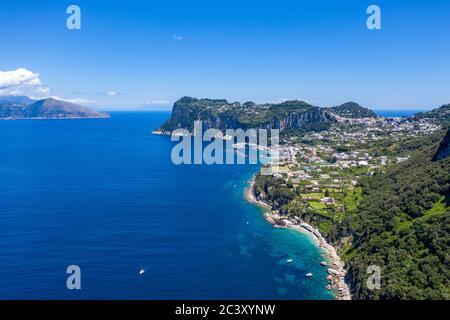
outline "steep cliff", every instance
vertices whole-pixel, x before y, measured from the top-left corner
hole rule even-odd
[[[450,154],[450,129],[448,129],[446,135],[442,141],[437,151],[433,157],[433,161],[438,161],[447,158]]]
[[[221,130],[241,128],[245,130],[250,128],[279,129],[282,131],[288,128],[307,130],[311,125],[324,124],[328,124],[335,121],[334,116],[326,110],[322,108],[312,106],[305,102],[296,100],[292,101],[288,101],[278,104],[270,104],[258,105],[252,102],[247,102],[242,105],[237,102],[229,104],[226,100],[198,99],[187,97],[183,97],[174,104],[171,118],[161,126],[160,131],[167,133],[179,128],[183,128],[193,132],[194,121],[201,120],[205,129],[216,128]]]

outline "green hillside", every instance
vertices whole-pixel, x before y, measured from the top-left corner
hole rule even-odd
[[[367,108],[362,107],[362,106],[355,102],[348,102],[338,106],[337,106],[330,108],[330,111],[340,116],[348,118],[373,118],[377,117],[376,113],[371,110]]]
[[[354,285],[354,294],[356,298],[365,299],[450,299],[450,213],[449,209],[450,197],[449,189],[450,183],[450,157],[437,161],[431,161],[439,145],[435,144],[417,151],[408,161],[397,165],[387,172],[378,174],[363,182],[364,197],[359,207],[358,214],[346,220],[346,224],[341,227],[340,234],[351,234],[354,244],[343,253],[348,257],[349,271],[348,277]],[[382,281],[381,290],[369,291],[365,284],[367,277],[366,269],[368,265],[379,265],[382,271]]]

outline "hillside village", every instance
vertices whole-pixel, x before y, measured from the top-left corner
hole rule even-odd
[[[330,227],[330,221],[343,219],[345,211],[356,209],[357,203],[361,196],[361,189],[357,184],[361,177],[373,175],[377,170],[382,171],[394,164],[402,162],[408,159],[409,155],[401,150],[399,146],[422,136],[431,134],[442,129],[441,125],[435,121],[427,119],[369,117],[371,118],[347,118],[335,116],[339,120],[326,131],[314,132],[308,132],[301,135],[294,134],[283,137],[279,153],[279,163],[266,164],[266,167],[273,167],[273,177],[276,185],[291,193],[289,198],[300,200],[303,210],[329,218],[328,222],[319,223],[319,229],[324,236],[328,234]],[[286,215],[288,204],[284,206],[279,203],[275,205],[276,211]],[[258,194],[260,201],[266,201],[264,192]],[[274,205],[268,201],[268,205]],[[295,219],[290,222],[295,223]]]
[[[283,135],[282,145],[279,150],[279,163],[267,163],[264,167],[274,173],[270,176],[258,175],[255,179],[253,190],[256,201],[270,209],[272,213],[266,213],[266,219],[277,227],[290,227],[296,229],[306,230],[314,235],[321,247],[327,252],[323,257],[328,257],[329,264],[322,262],[329,274],[327,289],[335,291],[338,299],[350,299],[350,292],[346,280],[347,275],[342,258],[346,260],[353,249],[352,237],[338,236],[338,226],[358,215],[358,208],[364,196],[364,189],[360,182],[363,178],[372,176],[377,172],[384,172],[394,165],[404,162],[410,158],[410,151],[407,146],[417,144],[421,138],[429,136],[442,129],[442,124],[432,119],[398,118],[346,118],[337,116],[337,123],[332,125],[328,130],[299,134]],[[339,255],[334,247],[329,245],[329,241],[340,237]]]

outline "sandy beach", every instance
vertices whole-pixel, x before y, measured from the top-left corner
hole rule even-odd
[[[351,300],[351,296],[349,287],[344,280],[346,273],[343,262],[337,252],[336,248],[329,244],[316,228],[298,218],[293,219],[293,218],[282,217],[272,210],[271,206],[263,201],[259,201],[254,195],[253,190],[255,176],[249,181],[249,185],[245,191],[245,198],[250,202],[262,207],[267,210],[264,214],[264,218],[275,227],[280,228],[290,228],[300,232],[304,232],[312,236],[312,237],[317,244],[324,252],[324,256],[327,262],[328,272],[327,280],[328,280],[331,288],[336,294],[336,300]]]

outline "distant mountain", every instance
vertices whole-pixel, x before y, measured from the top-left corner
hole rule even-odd
[[[109,118],[108,114],[99,112],[83,107],[79,105],[50,98],[37,101],[34,101],[26,97],[0,97],[0,119],[59,119],[94,118]]]
[[[329,108],[330,111],[335,114],[342,117],[349,118],[376,118],[377,116],[375,112],[367,108],[362,107],[362,106],[355,102],[349,102],[342,104],[342,105]]]
[[[0,107],[9,105],[10,106],[26,106],[31,104],[36,101],[24,96],[0,96]]]
[[[188,97],[183,97],[174,104],[171,118],[163,124],[159,130],[162,133],[169,133],[179,128],[187,129],[192,133],[195,120],[202,120],[204,129],[215,128],[220,130],[241,128],[245,130],[252,128],[271,128],[283,130],[292,128],[303,130],[314,130],[314,128],[327,128],[331,122],[335,122],[335,117],[328,113],[325,109],[313,106],[303,101],[296,100],[288,101],[278,104],[256,104],[252,102],[247,102],[243,104],[238,102],[230,103],[224,99],[199,99]]]

